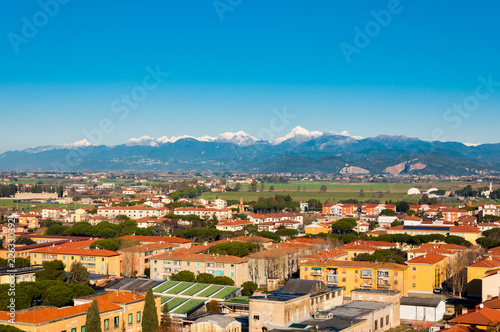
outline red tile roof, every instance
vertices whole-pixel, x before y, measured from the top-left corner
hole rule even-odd
[[[435,264],[440,261],[447,258],[446,256],[437,254],[425,254],[427,255],[422,255],[414,258],[406,262],[408,264]]]
[[[500,311],[498,310],[492,309],[488,307],[484,308],[473,312],[469,312],[465,314],[460,315],[450,320],[450,322],[464,324],[486,326],[500,321]]]

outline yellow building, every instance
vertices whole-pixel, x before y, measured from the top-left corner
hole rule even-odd
[[[428,254],[426,255],[418,256],[406,262],[409,268],[409,274],[410,276],[409,281],[410,285],[409,292],[432,293],[435,287],[441,287],[442,283],[447,279],[447,274],[446,269],[448,257],[443,255],[435,254]]]
[[[470,225],[456,226],[427,226],[423,225],[417,226],[410,226],[400,225],[398,226],[392,227],[387,230],[387,234],[406,234],[414,236],[415,235],[420,235],[441,234],[445,236],[450,235],[458,236],[462,237],[473,244],[476,244],[476,240],[482,236],[482,232],[479,228]]]
[[[122,292],[110,292],[112,293],[96,294],[74,299],[75,306],[59,308],[51,307],[38,307],[19,310],[15,313],[15,322],[13,325],[8,321],[11,319],[9,311],[0,311],[0,324],[10,325],[29,332],[57,332],[61,331],[72,332],[85,332],[85,324],[87,312],[91,304],[92,300],[96,300],[99,308],[102,331],[118,332],[123,330],[130,331],[142,331],[142,314],[144,309],[145,297],[137,294]],[[160,310],[161,298],[156,296],[155,300],[158,317],[161,315]]]
[[[401,292],[401,296],[406,296],[408,293],[408,266],[394,263],[373,262],[363,261],[350,261],[332,260],[328,261],[322,260],[310,260],[300,264],[300,278],[308,280],[320,280],[330,286],[337,286],[345,288],[344,294],[348,296],[353,289],[374,289],[393,290]]]
[[[331,225],[324,223],[313,223],[304,227],[305,233],[306,234],[313,234],[327,233],[331,233]]]
[[[81,262],[83,266],[85,266],[91,274],[102,274],[120,276],[120,253],[101,249],[88,249],[65,247],[65,245],[57,246],[38,249],[32,251],[30,257],[31,265],[42,264],[46,261],[61,260],[65,266],[66,271],[70,270],[72,263],[77,262]]]
[[[486,276],[486,272],[496,268],[500,268],[500,258],[492,256],[486,256],[472,264],[467,267],[467,282],[469,283],[477,278],[479,280],[484,278]]]

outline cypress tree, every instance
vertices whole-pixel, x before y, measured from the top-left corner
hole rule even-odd
[[[98,305],[96,301],[97,300],[93,300],[91,305],[87,313],[85,327],[85,331],[92,332],[102,332]]]
[[[142,332],[154,332],[158,327],[159,323],[156,305],[154,299],[154,297],[151,286],[149,288],[146,295],[143,313],[142,318]]]

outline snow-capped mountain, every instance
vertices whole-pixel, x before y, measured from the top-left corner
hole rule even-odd
[[[284,142],[288,142],[296,144],[299,144],[313,139],[319,137],[323,135],[323,133],[318,131],[309,131],[301,126],[297,126],[291,130],[288,134],[271,142],[271,144],[276,145],[280,144]]]
[[[262,141],[262,140],[242,131],[239,131],[235,133],[231,132],[227,132],[223,133],[216,137],[208,136],[195,137],[187,135],[179,136],[173,136],[169,138],[168,136],[164,136],[159,138],[153,138],[148,136],[144,136],[137,138],[132,138],[128,140],[125,144],[128,146],[135,146],[139,145],[144,146],[158,146],[162,144],[169,143],[174,143],[179,140],[189,138],[197,140],[203,142],[213,142],[230,143],[235,144],[239,146],[247,146],[255,144]]]
[[[24,152],[32,153],[36,153],[50,150],[63,149],[73,149],[84,148],[89,146],[93,146],[93,144],[89,142],[85,137],[84,139],[71,143],[68,144],[54,145],[41,146],[34,148],[25,149]]]

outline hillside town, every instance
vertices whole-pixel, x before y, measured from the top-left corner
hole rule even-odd
[[[357,193],[359,199],[327,200],[296,200],[280,191],[271,192],[263,179],[211,178],[194,177],[155,183],[133,179],[139,184],[123,183],[85,176],[84,182],[68,175],[57,186],[4,178],[2,184],[1,229],[3,244],[0,250],[0,324],[11,325],[22,331],[85,331],[91,315],[103,331],[316,331],[384,331],[396,329],[428,329],[432,331],[478,331],[497,327],[500,320],[500,204],[495,202],[495,186],[467,185],[453,192],[432,187],[426,190],[411,187],[401,194],[402,199],[372,199]],[[251,192],[262,196],[257,199],[243,199]],[[237,199],[221,198],[229,190]],[[301,181],[302,188],[309,188],[307,181]],[[317,192],[330,190],[322,185]]]

